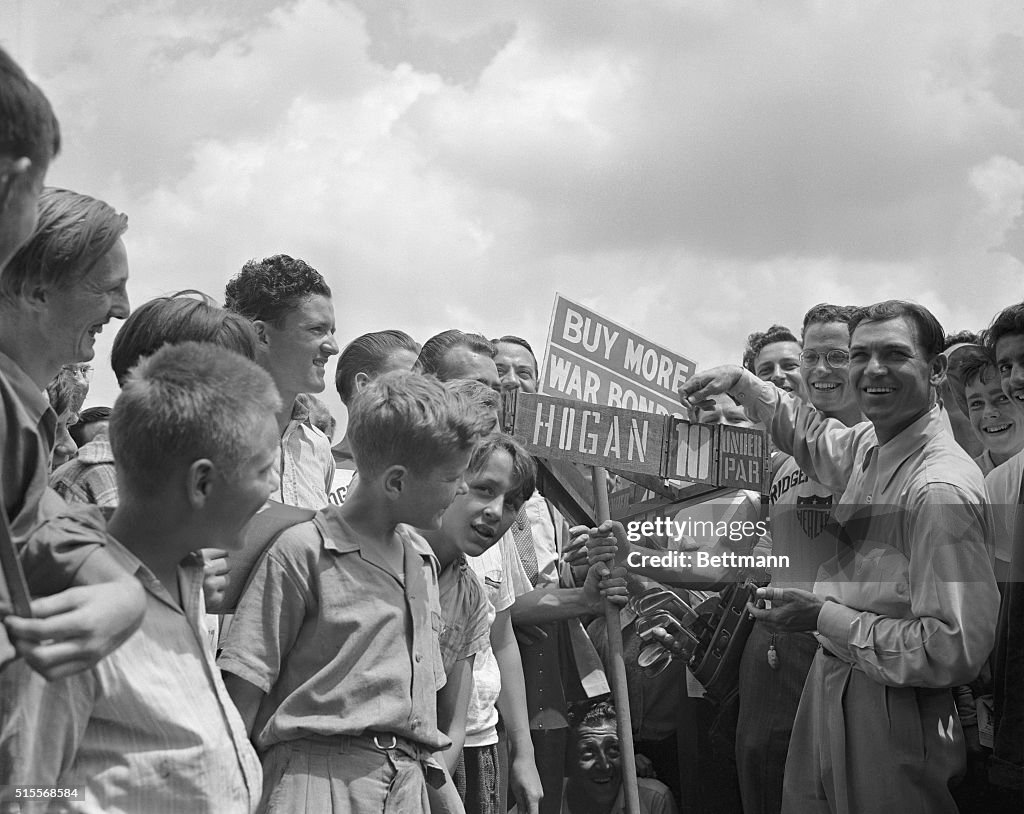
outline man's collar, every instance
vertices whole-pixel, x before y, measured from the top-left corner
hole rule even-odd
[[[7,355],[0,352],[0,369],[21,401],[31,410],[33,418],[37,420],[43,415],[50,406],[48,400],[41,389],[16,362]]]
[[[891,439],[877,448],[877,469],[880,480],[887,484],[901,464],[944,429],[944,417],[937,403],[927,412]]]

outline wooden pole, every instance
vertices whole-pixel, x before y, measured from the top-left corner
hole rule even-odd
[[[620,748],[624,800],[627,814],[641,814],[627,682],[619,607],[605,600],[605,615],[609,648],[613,699],[617,713],[617,725]],[[592,472],[596,519],[598,525],[610,519],[607,485],[607,474],[604,467],[594,465]]]

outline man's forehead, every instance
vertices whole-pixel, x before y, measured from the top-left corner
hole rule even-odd
[[[527,364],[532,367],[534,366],[533,358],[528,350],[524,347],[518,344],[509,342],[496,342],[497,351],[495,362],[499,364]]]
[[[798,358],[801,351],[801,347],[799,343],[791,340],[785,340],[770,343],[764,346],[759,350],[755,358],[755,365],[759,364],[766,361],[771,361],[789,357]]]
[[[481,353],[476,352],[465,346],[460,345],[450,349],[444,356],[444,365],[446,372],[450,378],[475,378],[476,374],[482,371],[496,370],[495,362],[492,358]]]
[[[1018,333],[1010,333],[1002,336],[996,341],[995,350],[996,359],[1016,356],[1024,356],[1024,334]]]
[[[874,343],[883,342],[891,344],[909,344],[917,348],[918,344],[917,334],[914,324],[904,316],[899,316],[884,320],[861,321],[855,328],[850,339],[851,346],[862,345],[870,341]]]
[[[615,721],[610,720],[604,723],[593,725],[582,725],[576,728],[577,739],[581,741],[585,739],[595,739],[600,740],[613,735],[617,740],[617,729]]]

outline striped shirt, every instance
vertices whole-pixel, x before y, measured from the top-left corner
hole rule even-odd
[[[288,505],[318,510],[326,506],[334,477],[335,465],[329,440],[323,433],[303,421],[292,418],[286,428],[280,440],[280,456],[276,466],[280,484],[279,492],[271,496]]]
[[[116,507],[118,503],[118,490],[112,449],[106,433],[102,433],[80,448],[77,456],[56,469],[50,476],[50,486],[69,503],[87,503],[103,507]]]
[[[18,662],[0,673],[0,774],[9,785],[80,787],[79,797],[53,802],[75,812],[145,812],[149,814],[250,814],[258,803],[262,786],[261,767],[207,647],[201,624],[203,610],[202,569],[190,557],[177,571],[183,611],[149,569],[119,543],[109,542],[109,551],[144,584],[148,606],[142,626],[125,644],[88,671],[49,683]]]

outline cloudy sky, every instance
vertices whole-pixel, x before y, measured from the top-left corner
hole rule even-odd
[[[1024,11],[1006,2],[831,0],[736,2],[729,0],[244,0],[0,0],[0,41],[48,93],[61,120],[66,144],[48,180],[104,199],[129,215],[130,294],[134,303],[182,288],[200,288],[222,299],[225,280],[248,258],[282,252],[303,258],[324,273],[334,291],[340,343],[367,331],[399,326],[421,340],[445,328],[523,335],[542,347],[556,290],[706,365],[737,359],[747,333],[777,321],[797,326],[806,308],[820,301],[864,303],[897,296],[931,306],[948,330],[983,327],[1000,306],[1021,298],[1024,254]],[[92,403],[110,403],[115,388],[106,365],[113,325],[100,338]]]

